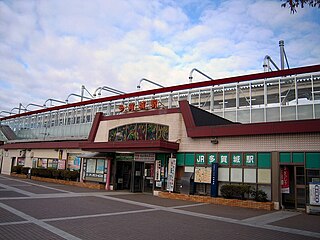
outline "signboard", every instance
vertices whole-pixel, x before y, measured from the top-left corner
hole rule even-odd
[[[134,156],[134,160],[137,161],[149,161],[153,162],[155,159],[155,154],[153,153],[135,153]]]
[[[224,165],[228,165],[229,163],[228,154],[220,154],[220,158],[219,161],[220,159],[220,164]]]
[[[211,173],[212,171],[211,178],[211,197],[217,197],[218,195],[218,163],[212,163],[212,169]]]
[[[238,153],[234,154],[232,154],[232,165],[242,165],[242,155]]]
[[[245,154],[245,165],[247,165],[251,166],[256,165],[256,155],[253,153],[249,153]]]
[[[144,110],[149,110],[158,109],[160,104],[158,100],[154,99],[153,99],[149,101],[142,101],[137,104],[135,102],[131,102],[127,105],[122,104],[118,106],[119,112],[130,112]]]
[[[195,167],[195,175],[194,182],[201,183],[211,183],[211,167]]]
[[[208,154],[207,157],[208,164],[215,163],[217,162],[217,154]]]
[[[315,205],[320,206],[320,182],[316,183],[309,183],[309,191],[310,205]]]
[[[168,169],[167,186],[167,191],[172,192],[174,188],[175,175],[176,167],[176,159],[174,158],[169,158]]]
[[[289,168],[285,166],[281,168],[281,174],[280,172],[281,182],[281,193],[290,193],[289,182]]]
[[[156,160],[155,163],[155,181],[160,181],[161,179],[161,162],[160,160]]]
[[[196,154],[196,164],[201,164],[199,165],[204,164],[205,164],[205,154]]]

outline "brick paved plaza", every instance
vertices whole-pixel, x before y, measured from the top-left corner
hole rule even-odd
[[[137,239],[141,240],[160,239],[188,240],[201,239],[256,239],[288,239],[292,240],[299,239],[320,239],[320,216],[310,215],[298,212],[276,211],[272,212],[231,207],[166,199],[144,194],[133,194],[128,192],[102,191],[33,181],[28,179],[18,179],[0,174],[0,239],[127,239]]]

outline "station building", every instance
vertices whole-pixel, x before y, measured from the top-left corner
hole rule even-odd
[[[320,65],[299,68],[206,81],[100,98],[7,116],[1,118],[0,133],[2,142],[0,160],[1,174],[10,174],[12,166],[19,165],[35,168],[48,168],[80,170],[80,181],[102,183],[106,190],[127,190],[133,192],[147,192],[168,191],[192,194],[211,195],[211,167],[213,163],[218,164],[218,188],[226,184],[248,184],[254,189],[260,189],[267,193],[268,199],[274,203],[276,209],[286,208],[303,209],[320,204],[310,198],[311,187],[320,182]]]

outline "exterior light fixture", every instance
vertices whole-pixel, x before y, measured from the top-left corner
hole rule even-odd
[[[152,81],[145,78],[142,78],[139,82],[138,86],[137,84],[137,88],[139,91],[141,87],[141,83],[144,81],[146,81],[155,85],[159,87],[164,87],[164,86]]]
[[[210,80],[214,80],[214,79],[204,73],[199,70],[195,68],[194,68],[190,71],[189,78],[189,82],[192,83],[192,79],[193,79],[192,75],[195,70],[197,72],[204,76]]]
[[[101,92],[102,90],[110,92],[115,94],[122,95],[120,94],[125,94],[125,92],[109,87],[105,86],[101,86],[103,87],[98,87],[95,91],[93,95],[93,97],[96,97],[97,95],[100,96],[101,94]]]
[[[49,100],[51,102],[51,106],[52,106],[52,102],[56,102],[65,104],[67,102],[59,100],[50,98],[48,99],[44,102],[43,106],[46,107],[46,104]]]
[[[212,144],[218,144],[219,142],[217,138],[212,138],[211,141]]]

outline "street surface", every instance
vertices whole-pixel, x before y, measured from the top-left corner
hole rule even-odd
[[[213,239],[217,240],[244,239],[264,240],[277,239],[288,239],[292,240],[299,239],[320,239],[320,216],[310,215],[300,212],[255,210],[167,199],[156,197],[146,194],[135,194],[127,192],[107,191],[100,191],[76,187],[34,181],[27,179],[21,179],[0,175],[0,239],[28,239],[32,240],[41,239],[103,239],[148,240],[153,239],[178,240]]]

